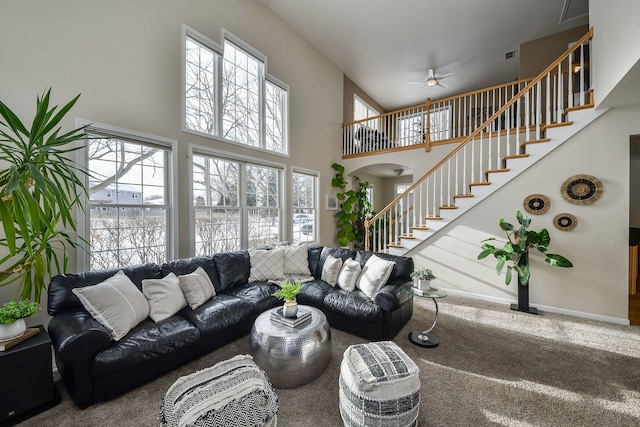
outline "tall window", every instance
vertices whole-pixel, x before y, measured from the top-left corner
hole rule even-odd
[[[157,145],[152,145],[124,138],[101,135],[91,135],[93,139],[88,140],[87,167],[91,172],[88,188],[90,204],[87,212],[89,217],[90,269],[98,269],[129,266],[150,262],[161,263],[167,261],[169,244],[169,188],[168,181],[170,148]]]
[[[314,174],[302,172],[293,172],[292,177],[292,184],[293,216],[292,220],[293,228],[293,243],[317,241],[317,201],[316,192],[318,177]]]
[[[200,154],[193,154],[193,198],[195,218],[195,255],[203,255],[249,248],[254,248],[277,242],[281,237],[281,179],[282,171],[278,168]]]
[[[380,115],[381,114],[364,101],[361,98],[354,94],[354,103],[353,120],[356,121],[360,120],[367,119]],[[379,120],[374,120],[372,121],[363,122],[363,125],[369,128],[378,130],[379,126]]]
[[[232,35],[225,33],[223,47],[191,30],[185,28],[185,127],[191,130],[267,151],[286,154],[288,150],[287,142],[288,92],[287,85],[266,74],[266,57]]]

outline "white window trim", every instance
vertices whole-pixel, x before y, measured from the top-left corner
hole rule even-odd
[[[365,101],[360,97],[356,94],[355,93],[353,94],[354,98],[354,112],[355,110],[355,101],[357,100],[363,104],[367,106],[367,108],[371,110],[376,113],[375,115],[367,117],[368,118],[369,118],[381,115],[382,114],[376,110],[378,109],[373,108],[370,104]],[[352,113],[353,115],[353,110]]]
[[[287,174],[288,169],[287,165],[283,163],[266,160],[262,158],[249,156],[205,146],[197,144],[189,143],[187,150],[188,165],[187,172],[189,177],[193,176],[193,156],[197,155],[212,156],[235,162],[254,164],[260,166],[273,167],[281,170],[281,177],[279,184],[280,187],[279,208],[282,213],[280,221],[280,234],[279,239],[282,240],[284,231],[288,220],[286,217],[285,200],[288,200],[288,192],[286,189]],[[188,237],[189,249],[188,253],[191,257],[195,255],[195,207],[191,199],[194,189],[193,184],[193,180],[190,178],[188,180],[189,204],[189,235]],[[244,192],[246,189],[246,183],[242,181],[238,184],[242,190],[240,197],[244,197]]]
[[[315,241],[319,242],[319,238],[321,230],[320,217],[320,185],[321,175],[320,171],[294,166],[291,167],[292,174],[297,173],[311,175],[316,177],[314,192],[315,192],[315,208],[314,221],[315,225],[314,236]],[[293,224],[292,222],[293,212],[291,211],[286,219],[292,223],[287,225],[288,233],[293,241]],[[291,176],[290,183],[291,185],[294,179]],[[290,207],[293,211],[293,205],[291,202]]]
[[[286,158],[290,158],[289,127],[290,97],[288,85],[267,72],[267,56],[222,27],[221,34],[222,45],[190,27],[182,23],[182,32],[181,47],[182,51],[181,74],[181,126],[183,132],[256,151]],[[186,85],[186,49],[185,49],[187,37],[192,38],[213,50],[222,57],[224,53],[224,40],[228,40],[263,62],[264,79],[280,87],[286,91],[287,115],[283,118],[284,140],[282,153],[252,146],[189,128],[186,123],[186,106],[184,92]],[[221,84],[220,80],[222,75],[222,61],[218,61],[216,93],[216,99],[218,100],[217,111],[222,111],[221,98],[219,94]],[[264,105],[261,101],[260,110],[260,126],[261,138],[264,138]],[[218,130],[222,127],[222,118],[220,115],[216,126]],[[261,87],[263,102],[265,89],[263,80]]]
[[[166,148],[170,151],[166,174],[169,194],[168,206],[169,220],[167,224],[167,237],[169,241],[167,245],[167,261],[175,259],[178,253],[177,248],[179,237],[178,217],[179,213],[177,193],[178,184],[177,149],[178,140],[173,139],[110,125],[78,118],[76,118],[76,127],[86,127],[88,133],[94,132],[104,134],[113,137],[131,140]],[[90,248],[83,243],[89,241],[89,213],[87,209],[83,210],[76,208],[76,215],[78,226],[77,234],[82,239],[78,242],[77,259],[77,271],[88,271],[90,267]],[[87,158],[86,149],[81,149],[76,154],[76,162],[83,169],[87,169]],[[90,202],[88,195],[84,195],[83,206],[89,206]],[[77,141],[77,146],[86,148],[86,141]],[[89,177],[86,175],[82,178],[87,186]]]

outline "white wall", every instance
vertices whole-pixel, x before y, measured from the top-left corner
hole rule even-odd
[[[640,27],[637,22],[640,15],[640,2],[636,0],[589,0],[590,24],[594,29],[593,48],[593,77],[595,84],[596,107],[608,97],[624,77],[634,66],[639,67],[638,62],[640,58]],[[631,84],[614,96],[626,99],[629,91],[635,88],[636,94],[640,93],[637,84]],[[607,106],[617,105],[615,100],[608,100]],[[634,75],[639,75],[637,68]]]
[[[340,160],[343,89],[343,73],[265,6],[252,0],[135,0],[69,0],[53,2],[46,0],[3,0],[0,6],[0,73],[3,83],[0,87],[0,99],[28,121],[32,119],[36,96],[51,86],[54,103],[63,104],[79,93],[83,93],[71,116],[63,125],[67,130],[75,126],[74,117],[178,140],[178,168],[178,257],[190,255],[188,229],[190,196],[188,192],[187,147],[192,143],[254,157],[260,156],[284,164],[321,171],[320,195],[331,192],[332,163]],[[268,73],[290,85],[290,158],[270,155],[182,132],[181,127],[182,57],[181,34],[183,23],[219,43],[222,26],[268,56]],[[321,208],[321,244],[335,243],[335,224],[331,213]],[[0,289],[0,302],[10,299],[15,286]],[[289,217],[291,198],[285,201],[286,212]]]
[[[523,201],[529,194],[540,193],[549,197],[552,206],[546,214],[532,217],[532,230],[547,228],[551,236],[550,253],[559,253],[570,259],[575,266],[569,269],[553,268],[546,264],[541,256],[531,255],[530,299],[532,304],[624,323],[628,317],[628,274],[627,270],[628,244],[629,180],[629,135],[640,132],[640,104],[610,110],[546,157],[462,216],[453,224],[444,229],[442,236],[417,254],[413,255],[416,265],[431,268],[439,279],[433,284],[444,288],[480,295],[485,298],[516,300],[517,291],[515,281],[509,286],[504,285],[504,276],[496,276],[494,257],[480,261],[476,260],[482,240],[491,237],[502,238],[505,234],[498,228],[498,219],[503,218],[516,224],[515,211],[523,209]],[[592,204],[581,206],[566,202],[559,191],[565,179],[575,174],[590,174],[601,180],[604,187],[603,195]],[[578,217],[578,225],[573,231],[565,232],[556,229],[552,223],[554,216],[565,211]]]

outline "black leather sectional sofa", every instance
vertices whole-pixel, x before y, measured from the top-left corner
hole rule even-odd
[[[57,367],[73,401],[82,408],[96,402],[108,400],[145,383],[194,359],[248,334],[256,317],[265,310],[283,303],[271,295],[278,286],[268,282],[248,282],[251,267],[249,251],[238,251],[172,261],[162,265],[148,264],[129,268],[93,271],[55,276],[48,288],[48,312],[52,317],[48,329],[55,352]],[[375,254],[381,258],[394,261],[395,265],[386,285],[371,299],[359,290],[349,292],[330,285],[320,279],[324,261],[329,254],[343,259],[352,258],[364,265],[373,252],[317,246],[308,246],[309,269],[315,280],[305,284],[297,299],[298,303],[317,307],[325,313],[331,327],[340,329],[371,340],[392,339],[413,315],[413,301],[411,295],[400,290],[404,285],[411,284],[410,274],[413,270],[412,258]],[[98,284],[122,270],[140,290],[142,279],[161,278],[172,272],[178,275],[192,273],[199,265],[208,273],[216,291],[215,296],[193,311],[188,305],[175,315],[156,323],[149,317],[136,326],[119,341],[112,340],[108,330],[87,312],[72,289]]]

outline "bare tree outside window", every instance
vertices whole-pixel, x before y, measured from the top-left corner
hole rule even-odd
[[[307,242],[316,240],[316,196],[315,192],[317,176],[298,172],[293,172],[292,178],[293,219],[292,217],[293,229],[293,239],[294,243]]]
[[[185,120],[187,128],[258,148],[283,153],[286,149],[285,119],[287,112],[287,93],[285,89],[268,80],[265,75],[265,65],[262,61],[235,44],[225,40],[223,57],[219,55],[214,49],[187,37],[185,49]],[[216,78],[221,60],[221,78]]]
[[[149,262],[161,263],[166,261],[168,240],[167,233],[168,214],[167,210],[166,169],[168,154],[167,150],[115,138],[102,138],[94,137],[88,141],[88,168],[91,172],[88,189],[90,201],[89,218],[90,268],[105,268],[124,267]]]

